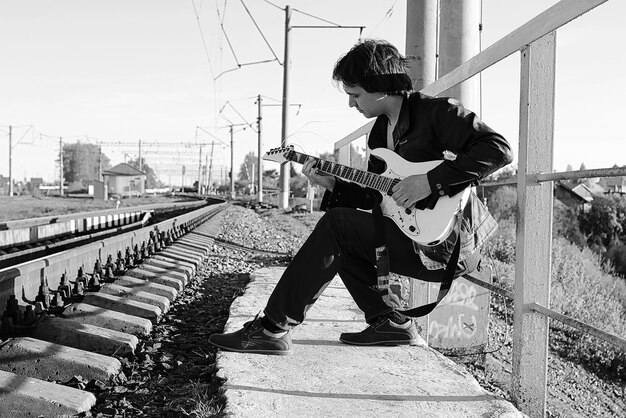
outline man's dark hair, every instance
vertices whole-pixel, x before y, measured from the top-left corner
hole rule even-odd
[[[337,61],[333,70],[332,78],[337,82],[341,82],[350,87],[358,85],[369,92],[378,92],[393,95],[401,95],[412,90],[412,83],[408,73],[408,60],[402,56],[396,47],[386,41],[367,39],[359,42]]]

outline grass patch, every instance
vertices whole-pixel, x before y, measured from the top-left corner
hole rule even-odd
[[[109,209],[115,209],[117,204],[116,200],[95,200],[91,198],[61,197],[4,196],[0,196],[0,222],[4,222],[14,220],[20,220],[46,216],[50,216]],[[139,206],[188,200],[189,199],[178,197],[157,196],[153,197],[135,197],[120,200],[120,208]]]

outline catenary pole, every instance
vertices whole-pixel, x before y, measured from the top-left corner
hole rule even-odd
[[[59,180],[60,186],[59,184],[60,196],[64,196],[63,189],[63,168],[64,170],[63,161],[63,148],[62,137],[60,137],[59,140],[59,168],[60,166]]]
[[[210,192],[212,185],[212,180],[213,160],[214,140],[211,143],[211,151],[209,163],[208,174],[208,191],[210,194]]]
[[[9,126],[9,196],[13,196],[14,192],[13,180],[12,175],[12,126]]]
[[[198,171],[198,175],[197,194],[200,195],[201,193],[201,189],[202,177],[201,179],[202,171],[202,145],[200,145],[199,150],[199,154]]]
[[[289,95],[289,78],[290,48],[290,35],[291,29],[290,25],[291,15],[291,9],[288,4],[285,8],[285,34],[283,72],[283,84],[282,107],[282,126],[281,147],[287,147],[288,125]],[[289,202],[289,187],[290,167],[290,163],[286,163],[281,166],[280,184],[281,184],[279,207],[283,209],[287,209]]]
[[[230,146],[231,150],[230,167],[230,198],[233,199],[235,195],[234,180],[234,126],[230,124]]]
[[[263,176],[262,157],[262,118],[262,98],[260,94],[259,94],[257,99],[258,111],[257,127],[258,135],[258,150],[257,179],[258,183],[257,190],[257,198],[259,203],[263,201],[263,189],[262,180]]]

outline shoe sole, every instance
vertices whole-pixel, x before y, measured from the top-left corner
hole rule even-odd
[[[231,352],[246,353],[258,354],[273,355],[290,355],[294,352],[291,350],[261,350],[255,349],[257,350],[241,349],[241,350],[223,346],[215,343],[216,342],[208,341],[213,345],[225,351]]]
[[[411,345],[418,345],[417,340],[387,340],[383,341],[365,342],[359,342],[349,341],[339,338],[339,341],[346,344],[358,346],[388,346]]]

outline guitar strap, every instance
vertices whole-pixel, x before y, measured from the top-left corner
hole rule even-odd
[[[390,275],[388,252],[385,236],[382,211],[378,202],[373,209],[373,215],[375,227],[377,285],[382,294],[383,298],[387,304],[394,308],[400,307],[399,299],[391,290],[389,286],[389,273]],[[447,265],[443,271],[437,301],[406,310],[398,310],[398,312],[410,317],[421,317],[430,313],[448,293],[455,275],[460,253],[461,241],[460,227],[462,219],[462,213],[458,211],[457,216],[456,228],[458,232],[454,248]]]

